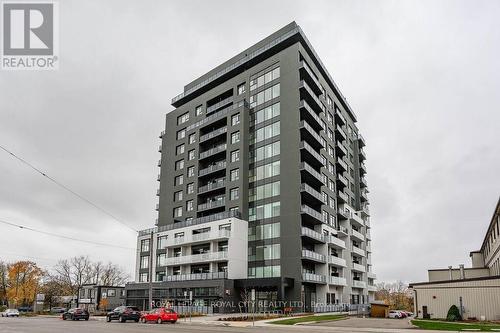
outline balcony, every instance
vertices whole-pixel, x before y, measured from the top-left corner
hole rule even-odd
[[[214,230],[212,231],[195,234],[190,234],[183,237],[176,237],[167,239],[166,246],[169,247],[178,246],[186,244],[194,244],[194,243],[227,239],[231,236],[231,230]]]
[[[326,276],[322,275],[315,274],[311,273],[303,273],[302,276],[303,283],[304,282],[316,283],[321,284],[326,284]]]
[[[299,87],[301,100],[304,100],[309,104],[316,114],[321,114],[319,113],[324,112],[324,107],[323,105],[317,96],[305,81],[301,80],[299,84]]]
[[[162,145],[159,145],[158,149],[158,153],[159,151],[161,154],[162,150]]]
[[[216,113],[209,115],[201,120],[187,127],[186,130],[188,132],[199,127],[201,127],[209,124],[222,118],[234,110],[235,110],[243,106],[247,107],[248,109],[248,104],[245,100],[241,101],[236,104],[231,105],[221,110]]]
[[[223,196],[216,199],[211,200],[205,203],[199,204],[198,207],[198,211],[201,211],[216,208],[220,207],[225,206],[225,196]]]
[[[305,80],[316,95],[321,95],[322,93],[321,86],[313,71],[305,61],[301,61],[299,65],[299,69],[301,76],[301,78]]]
[[[326,240],[329,245],[333,245],[331,246],[337,248],[341,249],[345,249],[346,248],[345,241],[331,235],[326,239]]]
[[[367,186],[367,182],[365,178],[363,177],[361,177],[360,180],[360,187],[362,188],[366,188]]]
[[[200,160],[214,155],[221,152],[225,152],[227,148],[227,144],[222,144],[217,146],[200,153],[199,158]]]
[[[363,151],[365,150],[359,149],[359,160],[362,161],[366,160],[366,153]]]
[[[159,211],[159,206],[160,208],[159,204],[156,204],[155,210],[158,211]]]
[[[375,273],[368,271],[367,273],[367,277],[370,279],[375,279],[377,278]]]
[[[348,167],[346,162],[342,159],[339,157],[337,157],[336,162],[337,168],[337,172],[344,172],[348,171]]]
[[[349,219],[351,214],[350,213],[349,211],[345,209],[341,206],[339,206],[337,210],[337,215],[339,216],[339,220],[347,220]]]
[[[377,287],[373,285],[368,285],[367,287],[369,292],[375,292],[377,291]]]
[[[346,120],[342,114],[341,114],[340,110],[336,109],[334,115],[336,119],[336,123],[342,125],[342,126],[346,125]]]
[[[347,140],[347,136],[343,129],[338,125],[337,125],[335,129],[335,136],[338,141],[342,141]]]
[[[304,249],[302,251],[302,259],[304,259],[316,262],[324,263],[326,262],[326,258],[325,255],[312,251]]]
[[[159,196],[160,196],[160,189],[157,189],[156,195]]]
[[[352,230],[351,237],[358,241],[363,242],[365,241],[365,236],[361,233],[353,229]]]
[[[367,192],[366,190],[362,190],[360,193],[360,198],[362,203],[365,202],[367,202],[368,201]]]
[[[224,107],[233,102],[233,96],[230,96],[226,98],[209,107],[207,107],[206,112],[206,114],[209,114],[215,111]]]
[[[369,230],[366,232],[366,238],[367,240],[371,240],[372,238],[371,239],[371,234]]]
[[[319,243],[325,243],[325,235],[322,234],[311,229],[306,227],[302,227],[301,230],[301,236],[306,237],[310,239],[314,242]]]
[[[324,157],[320,154],[312,147],[306,142],[305,141],[301,141],[299,146],[301,150],[307,153],[306,155],[310,158],[307,158],[308,162],[319,168],[324,166],[326,162]]]
[[[324,222],[322,214],[319,212],[306,205],[302,205],[301,208],[301,213],[308,221],[313,223],[314,224],[320,224]]]
[[[161,131],[161,132],[159,136],[159,137],[161,140],[166,133],[165,130]]]
[[[360,175],[362,176],[367,173],[366,167],[364,163],[360,163],[359,168]]]
[[[324,186],[323,178],[321,174],[308,164],[305,162],[301,162],[300,165],[300,170],[302,171],[306,171],[306,173],[303,173],[303,180],[308,180],[312,183],[314,183],[319,186]]]
[[[328,255],[328,263],[335,266],[343,267],[347,267],[347,264],[345,259],[330,255],[329,257]]]
[[[221,251],[217,252],[210,252],[199,254],[166,258],[166,266],[172,266],[174,265],[189,264],[219,261],[224,261],[228,259],[228,251]]]
[[[366,226],[363,220],[360,216],[355,213],[352,213],[350,219],[351,217],[351,223],[360,227]]]
[[[348,195],[343,192],[339,191],[338,194],[337,198],[339,203],[348,203],[349,201]]]
[[[227,278],[227,272],[211,272],[207,273],[186,274],[172,275],[168,275],[166,276],[164,281],[169,282],[185,281],[202,280],[228,279]]]
[[[348,155],[347,149],[344,146],[341,142],[342,141],[337,141],[336,144],[335,148],[337,155],[337,157],[344,157]]]
[[[364,273],[366,270],[365,266],[357,263],[352,263],[352,269],[353,271],[362,272]]]
[[[227,126],[224,126],[224,127],[216,129],[210,132],[200,136],[199,141],[200,143],[205,142],[220,135],[228,133],[227,132]]]
[[[345,278],[340,277],[330,276],[329,279],[328,283],[332,285],[339,286],[347,286],[347,282]]]
[[[337,182],[337,188],[341,190],[346,187],[347,187],[349,182],[348,181],[345,177],[338,173],[336,178]]]
[[[360,134],[358,134],[358,143],[360,148],[361,146],[361,148],[365,146],[366,144],[364,139],[362,135]]]
[[[351,251],[357,255],[363,257],[367,256],[366,255],[364,250],[360,248],[353,246],[352,245]]]
[[[322,130],[325,130],[325,126],[324,123],[317,114],[316,114],[305,100],[301,100],[300,103],[299,107],[301,111],[303,110],[302,114],[310,123],[313,128],[318,132]]]
[[[318,150],[325,147],[326,142],[325,141],[308,122],[304,120],[302,120],[299,125],[299,128],[304,131],[300,132],[305,136],[303,138],[307,140],[313,146]]]
[[[207,184],[198,188],[198,194],[207,193],[215,190],[220,189],[225,187],[225,178],[221,178]]]
[[[160,167],[161,167],[161,160],[162,159],[158,160],[157,166]]]
[[[157,181],[160,181],[161,179],[161,174],[158,174],[157,179]]]
[[[217,171],[224,170],[226,167],[226,161],[222,161],[217,163],[203,169],[199,170],[199,175],[200,177],[213,173]]]
[[[343,226],[339,226],[339,227],[337,231],[339,236],[343,237],[347,237],[349,234],[349,232],[347,228]],[[345,245],[345,242],[344,243]]]
[[[366,247],[365,248],[367,253],[371,253],[372,252],[371,249],[371,245],[370,244],[366,244]]]
[[[323,198],[322,194],[309,185],[304,183],[300,185],[300,191],[305,194],[314,201],[315,199],[317,203],[321,204],[325,204],[323,200]]]
[[[366,288],[366,282],[362,281],[354,280],[353,281],[352,287],[355,288],[359,288],[363,289]]]

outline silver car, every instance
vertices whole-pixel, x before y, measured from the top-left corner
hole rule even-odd
[[[19,317],[19,311],[16,309],[8,309],[1,313],[2,318],[3,317]]]

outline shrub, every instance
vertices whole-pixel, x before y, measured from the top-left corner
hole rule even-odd
[[[447,321],[461,321],[462,319],[460,312],[457,306],[456,305],[452,305],[448,311],[447,316]]]

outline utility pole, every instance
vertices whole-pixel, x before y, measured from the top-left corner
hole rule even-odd
[[[149,275],[148,279],[149,287],[149,294],[148,292],[149,298],[149,309],[150,311],[153,307],[153,301],[152,288],[153,270],[152,265],[153,267],[153,257],[154,231],[151,231],[150,238],[149,251],[150,249],[149,268]]]

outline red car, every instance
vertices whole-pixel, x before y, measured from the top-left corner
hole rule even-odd
[[[162,308],[158,308],[142,314],[140,319],[142,323],[153,322],[155,322],[159,324],[166,322],[175,323],[178,319],[178,314],[174,311],[171,309]]]

